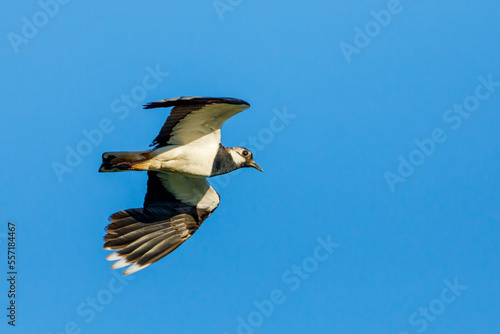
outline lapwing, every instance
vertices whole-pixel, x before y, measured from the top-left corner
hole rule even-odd
[[[131,274],[148,266],[166,256],[191,237],[201,224],[219,206],[220,196],[207,181],[209,177],[224,174],[243,167],[251,167],[263,171],[255,162],[252,154],[248,149],[241,147],[228,148],[221,144],[221,126],[231,117],[244,110],[248,109],[250,105],[243,100],[231,98],[178,97],[145,104],[144,109],[173,107],[160,132],[151,145],[154,149],[132,152],[107,152],[103,154],[99,172],[147,171],[148,177],[147,188],[143,208],[129,209],[116,212],[109,217],[110,224],[106,228],[104,249],[116,251],[107,256],[107,260],[117,261],[110,267],[114,269],[129,266],[122,275]]]

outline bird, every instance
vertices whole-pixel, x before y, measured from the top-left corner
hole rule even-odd
[[[170,98],[144,105],[144,109],[163,108],[172,108],[163,126],[151,145],[153,149],[131,152],[104,152],[99,172],[146,171],[148,176],[147,187],[143,207],[119,211],[110,215],[104,239],[104,250],[115,250],[105,258],[110,261],[117,261],[112,264],[111,269],[126,268],[122,275],[128,275],[143,269],[168,255],[194,234],[203,222],[210,216],[220,203],[220,196],[208,182],[207,178],[228,173],[240,168],[249,167],[264,171],[255,162],[252,153],[249,149],[237,146],[229,148],[221,144],[221,127],[231,117],[249,108],[249,103],[236,98],[223,98],[185,96],[174,98]]]

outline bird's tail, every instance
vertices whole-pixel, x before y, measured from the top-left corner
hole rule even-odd
[[[146,151],[122,152],[105,152],[102,156],[102,163],[100,167],[99,172],[118,172],[130,170],[134,170],[133,166],[150,159],[149,153],[152,151],[150,150]]]

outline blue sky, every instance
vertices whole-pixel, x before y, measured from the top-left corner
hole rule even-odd
[[[493,1],[456,1],[452,4],[427,0],[278,2],[244,0],[152,2],[115,1],[99,3],[40,1],[5,4],[0,22],[2,67],[0,139],[2,146],[0,254],[6,254],[7,221],[16,222],[17,290],[16,329],[7,324],[6,258],[2,259],[1,300],[1,333],[317,333],[466,333],[495,332],[500,329],[499,204],[500,47],[498,41],[500,3]],[[142,206],[146,185],[145,173],[98,174],[101,156],[104,151],[146,149],[163,124],[168,110],[142,110],[143,103],[184,95],[236,97],[250,102],[251,108],[228,121],[223,129],[223,145],[247,145],[266,173],[248,169],[212,180],[221,197],[221,205],[188,242],[158,263],[125,279],[111,269],[101,242],[108,216],[115,211]]]

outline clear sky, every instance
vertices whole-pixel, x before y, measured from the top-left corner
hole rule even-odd
[[[491,333],[500,331],[500,244],[500,158],[500,46],[498,42],[500,2],[494,1],[458,1],[400,0],[285,2],[237,0],[203,1],[111,1],[96,3],[62,0],[5,2],[0,19],[1,105],[0,139],[2,144],[0,218],[0,332],[5,333],[245,333]],[[221,205],[188,242],[159,262],[123,280],[120,270],[110,270],[102,240],[108,216],[115,211],[142,206],[146,185],[145,173],[98,174],[103,151],[147,149],[168,115],[168,109],[142,110],[143,103],[184,95],[236,97],[248,101],[252,107],[227,122],[221,135],[225,146],[247,145],[265,172],[248,169],[212,180],[221,197]],[[7,222],[16,225],[16,329],[8,325]]]

